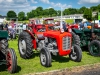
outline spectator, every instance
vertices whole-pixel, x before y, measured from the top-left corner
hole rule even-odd
[[[64,31],[66,31],[67,30],[66,25],[66,23],[64,21],[62,22]]]
[[[80,28],[79,26],[80,30],[82,30],[84,26],[84,22],[83,21],[79,24]]]
[[[84,22],[84,28],[87,28],[87,24],[88,23]]]
[[[10,39],[12,40],[13,38],[14,29],[13,29],[12,25],[9,24],[8,27],[8,31]]]
[[[3,29],[8,31],[8,23],[7,21],[4,27],[5,28]]]

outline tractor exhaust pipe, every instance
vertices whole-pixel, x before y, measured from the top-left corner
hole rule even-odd
[[[64,31],[62,23],[62,6],[61,8],[61,14],[60,25],[60,32],[63,33]]]
[[[94,24],[91,25],[91,33],[95,32],[94,31],[95,19],[94,20]]]
[[[91,31],[92,39],[96,38],[95,37],[94,31],[95,19],[94,20],[94,24],[91,24]]]

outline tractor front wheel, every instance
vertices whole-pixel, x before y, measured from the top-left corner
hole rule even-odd
[[[100,42],[97,40],[92,40],[94,41],[90,42],[89,49],[89,53],[93,56],[100,56]]]
[[[80,39],[78,35],[76,35],[73,31],[72,33],[72,45],[76,45],[80,46]]]
[[[18,41],[18,45],[20,56],[25,59],[27,59],[31,57],[33,53],[33,48],[32,39],[29,33],[24,31],[20,33]]]
[[[70,54],[69,55],[70,59],[76,62],[80,62],[82,58],[82,50],[81,49],[78,45],[74,45],[72,48],[72,50]]]
[[[1,43],[1,52],[4,54],[6,54],[6,50],[8,47],[8,40],[7,39],[3,39],[0,41]]]
[[[46,67],[50,67],[51,65],[51,55],[49,51],[48,52],[47,48],[42,48],[40,52],[40,59],[41,65],[45,66]]]
[[[12,48],[8,48],[10,49],[7,49],[6,57],[7,65],[7,70],[11,73],[15,73],[17,69],[17,58],[15,52]]]

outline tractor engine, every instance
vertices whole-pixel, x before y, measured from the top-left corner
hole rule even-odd
[[[52,38],[45,38],[45,44],[47,48],[50,52],[52,52],[53,55],[57,55],[58,49],[56,39]]]
[[[40,28],[42,29],[37,29],[37,32],[45,32],[46,31],[45,28]]]

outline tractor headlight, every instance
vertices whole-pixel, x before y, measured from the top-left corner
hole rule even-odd
[[[65,32],[64,31],[64,29],[61,29],[61,33]]]

